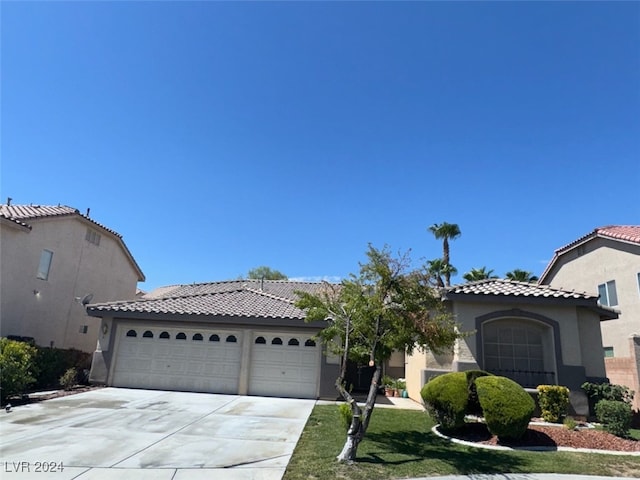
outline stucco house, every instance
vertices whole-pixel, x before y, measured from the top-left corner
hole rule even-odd
[[[605,358],[606,373],[611,383],[626,385],[637,393],[634,402],[635,410],[640,408],[640,226],[609,225],[599,228],[556,250],[552,259],[540,277],[540,282],[561,288],[568,288],[582,290],[599,295],[599,301],[601,305],[612,307],[619,311],[618,319],[601,323],[603,346],[602,354]]]
[[[138,281],[144,281],[145,277],[123,240],[121,235],[90,218],[89,213],[83,214],[69,206],[13,205],[9,203],[0,205],[0,336],[33,339],[38,345],[62,348],[73,348],[87,352],[94,352],[98,336],[98,322],[85,314],[85,304],[91,302],[104,302],[119,299],[134,298]]]
[[[306,323],[304,312],[295,306],[296,291],[313,292],[322,287],[322,283],[258,280],[235,280],[210,283],[162,287],[137,300],[88,305],[87,314],[100,318],[100,333],[90,375],[91,382],[122,387],[305,398],[336,397],[334,384],[339,372],[340,358],[324,355],[322,345],[313,338],[326,322]]]
[[[472,332],[458,341],[450,353],[439,355],[423,351],[416,351],[406,359],[406,378],[409,397],[420,402],[420,389],[433,376],[453,371],[480,369],[511,378],[526,388],[534,389],[538,384],[557,384],[567,386],[571,392],[571,403],[576,413],[586,415],[588,411],[586,398],[580,387],[584,381],[602,381],[605,376],[604,360],[600,354],[602,346],[600,323],[618,318],[615,311],[598,303],[596,295],[565,290],[543,285],[496,279],[491,279],[448,287],[443,292],[443,301],[459,325],[461,332]]]

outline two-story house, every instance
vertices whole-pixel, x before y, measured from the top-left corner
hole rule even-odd
[[[89,217],[89,212],[82,214],[76,209],[67,206],[13,205],[9,203],[0,206],[0,336],[33,339],[38,345],[62,348],[73,348],[87,352],[94,351],[97,343],[99,323],[86,314],[85,307],[86,303],[135,299],[137,284],[146,278],[120,235]]]
[[[560,288],[581,290],[598,294],[600,304],[613,308],[620,312],[618,318],[601,324],[603,348],[607,376],[611,383],[625,385],[636,392],[634,407],[640,410],[640,226],[627,226],[611,225],[597,228],[567,245],[555,251],[554,256],[540,278],[539,282]]]

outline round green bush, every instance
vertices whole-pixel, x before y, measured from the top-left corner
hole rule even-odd
[[[600,400],[595,406],[595,410],[598,421],[602,423],[605,430],[606,431],[620,437],[628,437],[633,417],[631,406],[627,403],[623,401],[607,400]]]
[[[475,382],[479,401],[489,431],[500,439],[517,439],[523,436],[526,431],[535,407],[535,402],[522,386],[507,378],[498,376],[486,376],[477,378]]]
[[[425,384],[421,390],[421,396],[431,417],[445,429],[453,429],[461,427],[464,423],[468,399],[468,390],[466,377],[464,372],[452,372],[435,377]]]

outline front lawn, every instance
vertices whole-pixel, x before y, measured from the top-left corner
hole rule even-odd
[[[388,479],[456,474],[521,473],[552,473],[640,477],[640,457],[582,453],[501,451],[482,449],[457,445],[440,438],[431,433],[433,422],[427,414],[421,411],[375,408],[368,431],[358,450],[358,461],[352,465],[337,464],[335,458],[342,448],[346,435],[342,428],[337,407],[333,405],[315,406],[284,476],[284,480],[312,479],[318,480],[342,478],[352,480]]]

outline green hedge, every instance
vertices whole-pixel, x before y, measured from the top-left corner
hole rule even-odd
[[[540,385],[537,387],[538,395],[538,401],[541,411],[542,417],[545,421],[553,423],[562,423],[563,420],[567,413],[570,399],[569,396],[569,390],[566,386],[552,385]]]
[[[596,404],[595,409],[596,416],[599,422],[603,423],[603,428],[608,432],[620,437],[628,437],[633,417],[631,406],[627,403],[623,401],[611,400],[601,400]]]
[[[445,429],[453,429],[461,427],[464,423],[464,418],[466,413],[468,401],[468,387],[465,372],[452,372],[435,377],[425,384],[421,390],[421,396],[431,417]]]
[[[488,429],[501,440],[510,439],[516,439],[522,437],[526,431],[532,415],[535,409],[535,403],[529,394],[519,384],[505,377],[493,376],[478,377],[475,382],[479,400]]]
[[[63,349],[44,347],[37,347],[37,353],[35,357],[35,365],[37,376],[37,380],[34,386],[35,389],[40,390],[52,388],[58,388],[60,385],[60,378],[71,368],[75,369],[80,383],[85,383],[89,380],[82,374],[90,369],[92,355],[88,353],[73,349]]]
[[[4,338],[0,338],[0,401],[3,403],[10,396],[23,394],[36,380],[35,373],[36,369],[34,359],[36,352],[36,348],[28,343],[11,340]]]

